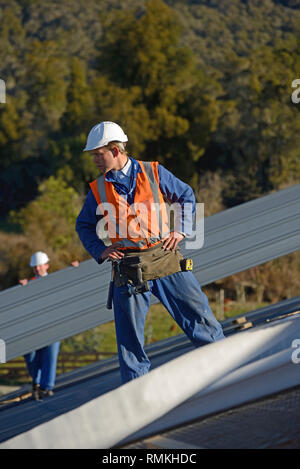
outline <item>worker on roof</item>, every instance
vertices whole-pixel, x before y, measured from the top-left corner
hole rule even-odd
[[[32,396],[34,400],[42,400],[43,398],[52,396],[55,383],[56,375],[57,360],[60,346],[60,342],[59,341],[35,351],[24,355],[28,371],[32,379]],[[30,266],[33,270],[34,276],[29,280],[34,280],[39,279],[48,275],[49,263],[49,259],[46,253],[39,251],[31,255]],[[23,286],[28,283],[28,279],[21,279],[20,282]]]
[[[143,162],[128,156],[126,149],[127,136],[118,124],[106,121],[95,125],[90,131],[84,151],[88,151],[93,155],[95,165],[103,174],[92,182],[82,209],[76,221],[76,229],[84,246],[93,258],[100,264],[106,260],[112,261],[113,275],[110,291],[113,304],[121,377],[123,383],[149,372],[150,362],[144,350],[144,327],[152,293],[159,299],[196,347],[204,345],[224,338],[222,327],[215,318],[196,278],[190,269],[190,263],[182,257],[178,245],[185,236],[190,234],[195,206],[195,198],[191,187],[175,177],[172,173],[156,162]],[[176,227],[170,228],[167,206],[164,197],[171,203],[177,203]],[[184,207],[193,206],[182,216]],[[181,217],[177,216],[181,211]]]

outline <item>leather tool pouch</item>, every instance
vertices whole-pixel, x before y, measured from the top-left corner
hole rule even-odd
[[[167,276],[182,270],[181,265],[183,257],[178,249],[174,251],[166,250],[163,249],[162,244],[142,251],[126,252],[125,256],[120,263],[116,264],[114,262],[114,280],[117,286],[122,286],[130,281],[135,285],[137,285],[147,281]]]

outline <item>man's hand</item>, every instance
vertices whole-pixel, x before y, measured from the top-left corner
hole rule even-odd
[[[183,235],[175,231],[171,232],[170,231],[169,235],[162,239],[163,243],[163,248],[166,250],[175,250],[178,244],[184,237]]]
[[[28,283],[28,279],[20,279],[19,282],[22,286],[24,286]]]
[[[102,261],[103,260],[108,259],[113,261],[122,259],[124,257],[124,253],[117,248],[121,246],[121,244],[120,242],[116,242],[106,248],[103,252],[101,256]]]

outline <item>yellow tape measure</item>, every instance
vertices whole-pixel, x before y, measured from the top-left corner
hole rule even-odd
[[[191,259],[182,259],[180,262],[181,266],[181,270],[184,271],[192,271],[193,269],[193,260]]]

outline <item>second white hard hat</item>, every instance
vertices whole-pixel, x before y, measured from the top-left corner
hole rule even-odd
[[[42,265],[48,263],[49,261],[49,259],[46,253],[39,251],[38,251],[31,256],[30,263],[30,267],[34,267],[38,265]]]
[[[122,143],[129,141],[127,136],[119,125],[113,122],[108,121],[104,121],[94,126],[91,130],[88,136],[86,146],[83,151],[90,151],[107,145],[113,141],[124,142]]]

